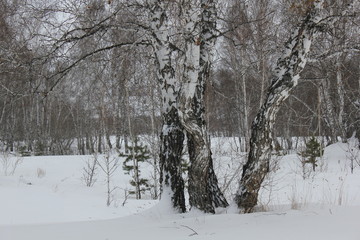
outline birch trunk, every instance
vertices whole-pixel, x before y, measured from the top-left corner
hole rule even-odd
[[[344,52],[337,56],[336,63],[336,78],[338,98],[338,107],[339,105],[337,120],[340,137],[342,142],[345,143],[347,142],[347,124],[345,118],[346,118],[345,113],[345,92],[342,66],[346,57]],[[339,28],[335,28],[334,33],[338,36],[335,40],[336,45],[343,47],[345,46],[347,39],[346,18],[342,18],[339,22]],[[341,9],[350,3],[346,0],[337,0],[336,5]],[[337,11],[338,9],[334,10]]]
[[[158,199],[159,195],[159,176],[158,178],[159,172],[159,142],[158,137],[159,135],[157,129],[157,124],[155,123],[156,115],[156,107],[157,103],[155,100],[155,96],[156,82],[152,80],[151,84],[153,85],[151,91],[150,89],[151,107],[151,116],[150,114],[151,122],[151,138],[153,139],[150,144],[151,144],[151,150],[153,161],[153,170],[154,190],[153,199]]]
[[[229,205],[218,187],[218,182],[215,174],[213,168],[210,145],[210,141],[205,120],[205,115],[204,96],[206,81],[209,76],[211,51],[214,47],[214,32],[216,25],[216,19],[215,1],[209,0],[200,0],[201,9],[197,9],[194,5],[189,4],[185,12],[187,21],[186,30],[186,42],[184,72],[179,100],[180,120],[183,125],[187,135],[189,156],[191,165],[189,171],[189,199],[191,207],[194,207],[206,212],[214,213],[216,207],[225,207]]]
[[[162,114],[163,127],[160,135],[160,177],[162,199],[168,199],[162,195],[168,194],[172,202],[173,207],[180,212],[186,212],[184,192],[184,181],[182,177],[181,160],[184,139],[184,135],[178,114],[178,109],[176,101],[178,94],[178,86],[175,75],[175,70],[172,64],[172,51],[169,39],[169,34],[168,30],[166,9],[164,1],[158,0],[153,0],[152,3],[151,15],[153,39],[153,44],[158,70],[158,80],[161,88],[163,109]]]
[[[345,111],[344,113],[345,105],[345,92],[343,82],[343,76],[341,68],[342,62],[342,56],[339,56],[336,63],[336,72],[337,70],[336,77],[337,85],[338,101],[339,107],[337,119],[338,124],[338,128],[340,132],[341,140],[343,143],[347,143],[346,130],[346,124],[344,119]]]
[[[318,14],[322,4],[321,0],[312,4],[307,11],[305,16],[301,24],[295,31],[285,45],[285,54],[278,61],[275,71],[275,75],[268,90],[267,95],[260,110],[252,124],[252,131],[250,141],[250,150],[247,161],[243,168],[243,173],[239,184],[239,188],[235,198],[237,204],[240,211],[247,213],[252,212],[257,203],[258,192],[265,177],[269,170],[269,166],[272,150],[272,138],[274,127],[275,119],[281,105],[288,97],[291,91],[297,84],[300,72],[303,70],[307,60],[307,55],[309,51],[311,43],[317,28],[318,18]]]
[[[336,119],[335,115],[335,111],[333,101],[331,98],[330,93],[331,89],[330,88],[330,82],[329,77],[327,77],[321,82],[320,87],[320,91],[321,95],[320,96],[322,100],[321,100],[324,110],[325,114],[326,113],[324,117],[326,125],[327,125],[330,132],[330,143],[334,143],[337,142],[337,130],[336,132],[337,127],[335,119]]]
[[[243,104],[244,112],[242,121],[243,123],[244,140],[244,146],[243,151],[246,152],[248,151],[249,141],[250,137],[249,124],[249,104],[247,100],[247,96],[246,79],[246,71],[245,64],[241,64],[242,67],[243,65],[243,69],[241,75],[242,95],[243,100]],[[262,80],[262,88],[264,84]],[[263,88],[262,90],[261,88],[261,92],[263,92]],[[262,102],[262,97],[260,99]]]

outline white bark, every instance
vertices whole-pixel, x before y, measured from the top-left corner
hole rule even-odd
[[[151,29],[153,37],[153,44],[157,67],[157,75],[161,90],[162,102],[162,109],[163,125],[161,134],[160,165],[160,174],[161,188],[167,192],[165,193],[171,195],[162,199],[164,201],[171,199],[174,208],[181,212],[185,212],[184,182],[182,177],[181,164],[181,156],[183,147],[184,135],[179,119],[178,112],[177,100],[179,88],[175,74],[175,70],[172,63],[172,50],[169,38],[169,29],[165,2],[161,0],[151,0]]]
[[[340,130],[340,134],[342,142],[347,142],[345,120],[344,122],[345,110],[345,90],[343,84],[343,76],[341,68],[342,63],[341,56],[337,58],[336,67],[336,73],[337,91],[339,100],[338,102],[339,106],[337,119],[338,125],[338,129]]]
[[[209,76],[212,52],[214,48],[215,42],[216,12],[215,1],[209,0],[200,0],[200,8],[196,7],[196,3],[188,2],[185,11],[187,21],[185,28],[186,32],[184,72],[183,76],[179,101],[179,116],[187,135],[189,155],[191,165],[189,171],[189,195],[190,205],[203,211],[214,213],[216,207],[225,207],[228,205],[218,186],[217,179],[214,172],[211,154],[210,143],[205,118],[205,114],[204,97],[206,82]]]
[[[333,101],[330,95],[331,90],[330,89],[330,81],[328,77],[326,76],[322,81],[320,85],[322,102],[323,108],[324,108],[326,113],[325,122],[329,128],[331,135],[331,140],[332,142],[336,142],[337,137],[336,128],[337,130],[336,120],[335,122],[336,116]]]

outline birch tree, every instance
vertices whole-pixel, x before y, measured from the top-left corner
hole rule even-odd
[[[258,192],[265,177],[269,170],[269,166],[272,150],[272,135],[274,128],[275,119],[281,105],[288,97],[291,91],[298,83],[299,75],[305,67],[312,40],[321,27],[322,23],[320,13],[323,6],[323,1],[307,1],[300,7],[304,13],[304,17],[287,42],[286,41],[284,55],[278,59],[273,78],[267,92],[267,95],[261,108],[252,124],[252,131],[250,141],[250,150],[246,164],[244,165],[241,179],[239,183],[239,188],[236,194],[235,201],[241,211],[246,213],[251,212],[257,203]]]
[[[170,197],[174,208],[181,212],[185,212],[184,181],[182,177],[181,160],[184,138],[183,128],[180,122],[178,111],[177,99],[179,92],[179,88],[175,74],[175,70],[173,64],[172,55],[173,49],[170,42],[168,20],[165,1],[157,0],[151,1],[151,27],[153,36],[153,44],[156,60],[158,77],[158,81],[161,89],[162,101],[162,118],[163,124],[160,136],[161,145],[160,146],[160,180],[162,183],[162,197]]]
[[[202,0],[195,3],[191,1],[187,1],[184,8],[186,21],[185,32],[185,48],[184,71],[179,98],[179,114],[181,122],[186,132],[188,143],[188,148],[190,161],[189,176],[189,197],[190,205],[203,211],[214,213],[216,207],[225,207],[229,205],[218,187],[218,182],[214,172],[210,146],[210,141],[205,120],[204,94],[207,80],[210,74],[211,58],[215,45],[216,27],[216,1],[212,0]]]

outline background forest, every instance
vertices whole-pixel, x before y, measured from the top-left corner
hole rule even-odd
[[[161,127],[161,104],[152,51],[146,29],[146,6],[134,1],[24,1],[1,0],[0,29],[0,140],[3,151],[27,151],[37,154],[51,155],[66,154],[88,154],[118,147],[121,141],[127,141],[128,135],[152,135],[152,144],[156,144],[156,138]],[[264,98],[276,60],[282,52],[282,47],[298,16],[296,5],[291,1],[257,0],[252,1],[228,1],[218,6],[219,28],[223,36],[217,40],[215,57],[209,83],[206,89],[207,120],[211,136],[233,136],[242,140],[241,150],[247,150],[251,124]],[[310,59],[302,75],[298,86],[282,107],[277,119],[275,136],[282,137],[276,143],[279,149],[289,150],[296,148],[297,138],[307,136],[323,136],[326,143],[337,141],[338,136],[343,142],[359,128],[360,99],[359,19],[355,15],[339,20],[333,29],[317,38],[313,45]],[[330,10],[335,14],[347,5],[347,1],[332,1]],[[116,136],[115,143],[110,141],[110,136]]]

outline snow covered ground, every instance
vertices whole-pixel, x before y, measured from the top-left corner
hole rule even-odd
[[[237,214],[236,208],[220,209],[216,215],[204,214],[194,210],[184,214],[176,214],[163,202],[148,199],[139,201],[132,199],[124,200],[124,190],[130,188],[129,182],[130,176],[124,174],[120,166],[112,179],[112,184],[115,188],[110,208],[106,206],[106,188],[103,175],[99,172],[96,176],[97,180],[93,187],[86,187],[82,178],[84,164],[92,156],[58,156],[24,157],[12,176],[8,167],[7,175],[0,169],[0,240],[72,240],[153,239],[268,239],[293,239],[360,240],[360,166],[355,162],[354,173],[350,172],[351,160],[355,156],[359,162],[360,156],[359,151],[346,144],[339,143],[327,147],[315,174],[310,168],[305,170],[305,176],[297,154],[276,157],[272,167],[275,171],[266,180],[264,187],[261,191],[260,211],[252,214]],[[221,139],[227,143],[214,142],[214,159],[221,185],[229,199],[236,188],[241,154],[230,153],[231,145],[226,139]],[[218,150],[215,146],[222,146]]]

